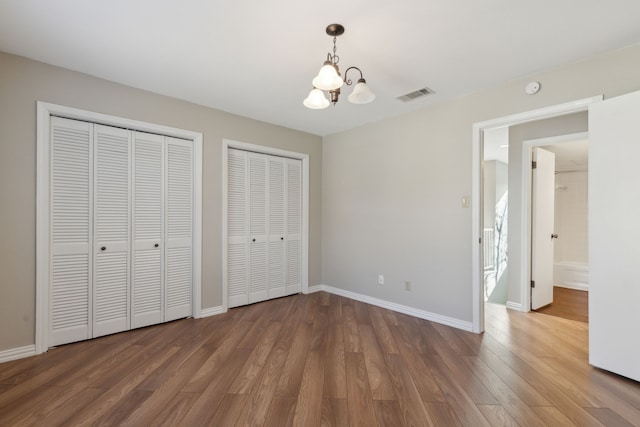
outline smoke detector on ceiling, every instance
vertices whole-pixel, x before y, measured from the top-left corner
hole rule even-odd
[[[525,89],[525,93],[529,95],[531,95],[535,94],[540,90],[541,86],[539,82],[533,81],[526,85]]]

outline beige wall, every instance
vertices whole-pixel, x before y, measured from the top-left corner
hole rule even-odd
[[[554,243],[554,262],[560,262],[567,261],[583,263],[588,263],[588,171],[563,172],[556,174],[555,184],[557,188],[555,194],[555,207],[554,228],[559,237]]]
[[[204,136],[203,149],[203,220],[202,301],[203,309],[222,305],[221,249],[222,229],[221,217],[222,191],[222,138],[230,139],[310,154],[310,217],[309,286],[319,284],[321,271],[321,203],[322,139],[316,136],[245,118],[189,103],[120,85],[86,75],[0,52],[0,326],[0,350],[34,344],[35,284],[36,151],[36,101],[43,101],[116,116],[201,132]]]
[[[640,89],[640,44],[583,61],[520,79],[443,104],[327,137],[323,144],[323,208],[322,279],[324,284],[468,322],[472,322],[471,209],[461,208],[461,197],[471,194],[472,124],[479,122],[601,94],[608,98]],[[538,95],[525,95],[524,86],[535,79],[543,85]],[[413,280],[413,292],[404,291],[403,280]],[[385,286],[377,285],[377,274],[385,274]]]

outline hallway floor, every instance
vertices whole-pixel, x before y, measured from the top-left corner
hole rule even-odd
[[[588,323],[588,292],[560,287],[554,286],[554,302],[548,306],[542,308],[536,311],[540,313],[577,321]]]

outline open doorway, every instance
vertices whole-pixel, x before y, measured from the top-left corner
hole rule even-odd
[[[521,310],[526,311],[552,307],[557,308],[559,304],[553,305],[554,297],[554,250],[560,235],[555,227],[555,215],[553,206],[555,202],[555,154],[549,148],[580,139],[586,139],[588,128],[588,111],[583,111],[556,117],[549,118],[509,127],[511,167],[514,171],[513,175],[518,175],[520,179],[519,186],[511,176],[511,194],[516,193],[520,200],[520,209],[518,213],[518,201],[511,199],[510,210],[519,216],[512,215],[510,225],[512,230],[520,226],[519,235],[512,235],[510,240],[511,252],[519,252],[521,256],[520,275],[514,274],[509,276],[509,302],[522,304]],[[534,177],[538,178],[538,184],[542,185],[538,191],[532,191],[536,188]],[[540,198],[541,202],[536,207],[535,198]],[[534,158],[534,151],[538,151],[539,159]],[[533,168],[534,160],[538,163],[538,168]],[[581,249],[586,252],[586,240]],[[565,161],[560,157],[558,164]],[[571,158],[566,160],[571,165]],[[562,236],[565,241],[568,236]],[[517,301],[518,296],[523,299]]]
[[[483,229],[482,233],[483,251],[483,273],[484,301],[503,305],[507,304],[508,284],[508,216],[509,212],[508,207],[509,194],[508,189],[508,159],[509,129],[507,126],[485,131],[484,135],[483,198]]]
[[[531,248],[529,266],[532,281],[530,309],[547,314],[588,323],[587,195],[588,185],[588,132],[569,134],[522,141],[523,160],[521,164],[531,181],[523,181],[522,197],[530,199],[531,229],[527,243]],[[483,153],[483,282],[485,303],[507,305],[508,299],[509,229],[508,225],[509,209],[509,141],[510,125],[485,131]],[[563,127],[574,128],[586,127],[586,112],[551,120],[543,120],[526,127],[524,134],[528,134],[535,128],[548,127],[551,133],[559,132]],[[536,188],[536,172],[539,179],[546,168],[547,188]],[[539,150],[536,170],[532,166],[535,150]],[[553,162],[546,166],[544,161],[549,155]],[[516,128],[513,133],[515,138],[523,132]]]
[[[588,134],[587,132],[526,141],[522,144],[530,150],[541,150],[553,159],[550,188],[546,189],[549,203],[536,202],[536,185],[535,172],[541,169],[540,161],[536,161],[536,169],[531,170],[532,181],[531,206],[532,227],[531,238],[532,253],[531,276],[536,285],[532,290],[532,308],[541,313],[588,323]],[[551,229],[535,232],[536,217],[544,215],[551,208]],[[551,244],[551,255],[535,260],[537,240],[542,240],[542,246]],[[536,269],[548,272],[549,283],[539,283],[536,276]],[[538,302],[535,306],[535,292],[547,292],[551,300]]]
[[[582,113],[586,116],[589,105],[602,100],[602,96],[598,96],[494,119],[474,124],[473,131],[472,173],[473,177],[472,199],[480,202],[472,205],[472,231],[475,242],[472,252],[472,265],[474,273],[472,278],[473,302],[473,332],[480,332],[484,330],[485,279],[483,234],[484,226],[483,180],[484,176],[484,152],[485,136],[493,130],[505,127],[509,128],[508,181],[508,265],[507,308],[520,311],[530,311],[531,306],[529,261],[530,257],[529,237],[530,223],[530,201],[523,197],[524,174],[530,172],[522,167],[523,141],[548,136],[585,131],[586,127],[577,130],[561,131],[554,133],[548,133],[554,126],[546,126],[556,120],[560,120],[567,116],[572,116],[576,113]],[[529,127],[545,129],[542,133],[530,132]]]

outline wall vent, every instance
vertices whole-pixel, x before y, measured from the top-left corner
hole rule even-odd
[[[425,96],[430,95],[436,93],[428,87],[424,87],[424,88],[416,90],[398,97],[396,99],[400,100],[404,102],[408,102]]]

